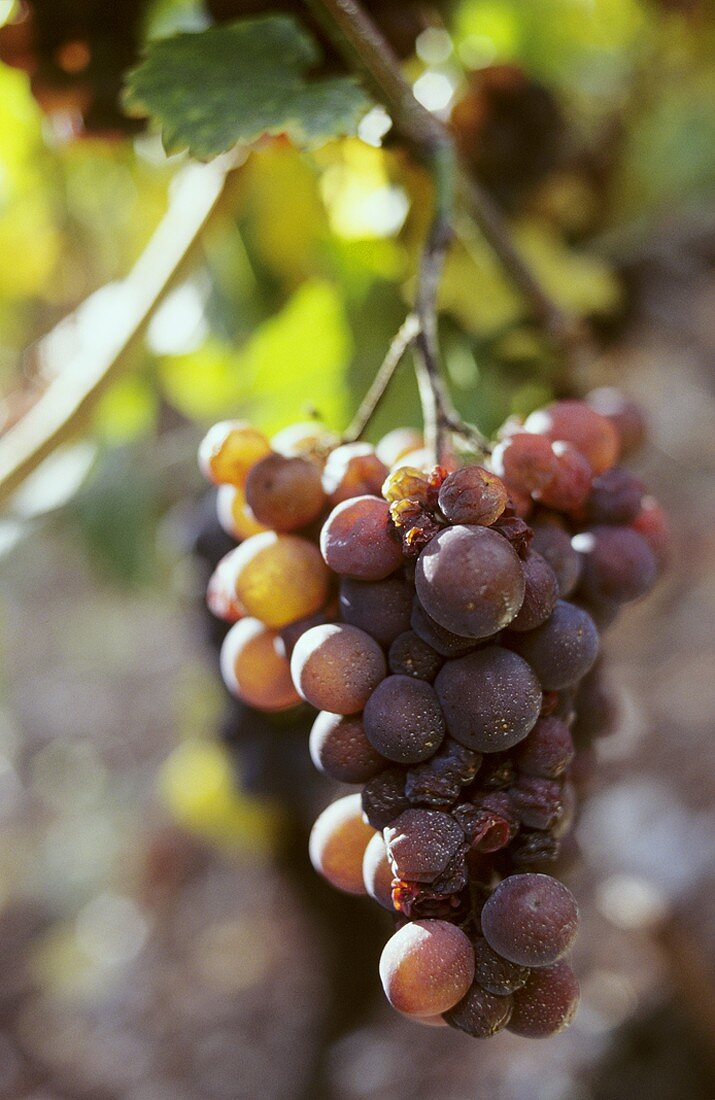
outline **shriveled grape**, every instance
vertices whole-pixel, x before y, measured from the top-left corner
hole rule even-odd
[[[388,855],[396,877],[416,882],[431,883],[441,875],[455,856],[466,847],[462,830],[453,817],[442,811],[422,809],[408,809],[383,830]]]
[[[438,498],[439,506],[444,516],[453,524],[474,524],[488,526],[495,522],[504,511],[508,498],[507,490],[499,477],[480,466],[465,466],[449,474],[440,488]]]
[[[563,773],[572,761],[575,751],[572,737],[568,725],[557,717],[541,717],[530,733],[516,748],[514,758],[519,770],[529,775],[551,778],[555,778]]]

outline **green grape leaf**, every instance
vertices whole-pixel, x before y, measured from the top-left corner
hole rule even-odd
[[[336,137],[353,133],[370,103],[355,78],[346,75],[309,81],[306,74],[321,60],[317,45],[291,16],[275,16],[251,20],[243,20],[195,33],[183,33],[149,44],[144,62],[128,75],[124,102],[132,114],[151,117],[161,125],[164,145],[169,154],[187,149],[199,159],[209,159],[239,143],[250,144],[265,134],[287,134],[298,146],[317,147]]]

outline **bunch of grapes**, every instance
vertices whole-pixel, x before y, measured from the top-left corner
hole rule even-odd
[[[218,487],[220,522],[240,543],[221,560],[208,585],[208,606],[231,624],[221,651],[221,671],[230,691],[251,706],[275,712],[307,702],[318,711],[310,736],[310,753],[318,769],[336,781],[363,787],[329,805],[312,828],[309,851],[315,868],[340,891],[368,895],[392,914],[396,928],[380,959],[380,976],[390,1004],[425,1025],[449,1025],[481,1038],[505,1028],[530,1038],[554,1034],[571,1022],[578,1000],[578,984],[566,958],[576,935],[579,914],[572,893],[548,871],[563,867],[591,739],[609,731],[612,713],[599,654],[599,634],[625,604],[649,592],[665,559],[667,534],[662,511],[619,461],[641,442],[642,415],[620,392],[596,390],[586,401],[559,401],[519,421],[508,421],[485,465],[431,465],[413,429],[396,429],[377,444],[342,444],[316,425],[291,427],[271,440],[245,422],[226,422],[213,427],[200,446],[200,467]]]

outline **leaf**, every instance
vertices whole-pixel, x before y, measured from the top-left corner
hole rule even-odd
[[[199,159],[208,159],[240,143],[251,144],[263,134],[288,134],[299,146],[316,147],[337,136],[353,133],[369,102],[356,80],[348,75],[308,82],[305,75],[320,59],[317,46],[292,17],[276,16],[252,20],[243,20],[197,33],[184,33],[149,44],[144,62],[127,77],[126,105],[133,114],[151,116],[161,124],[165,149],[170,153],[186,149]]]

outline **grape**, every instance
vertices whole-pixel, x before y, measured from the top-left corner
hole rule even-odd
[[[369,896],[384,908],[390,911],[395,911],[392,899],[392,882],[394,877],[383,838],[380,833],[375,833],[369,842],[365,850],[362,867],[364,886]]]
[[[403,768],[392,767],[379,774],[367,783],[363,789],[362,796],[363,813],[370,824],[377,829],[382,829],[388,825],[404,811],[408,809],[410,805],[405,793],[405,784],[406,774]]]
[[[533,538],[532,549],[543,557],[551,567],[556,575],[560,598],[568,597],[575,589],[580,578],[582,565],[578,552],[572,548],[570,536],[557,520],[532,522]]]
[[[369,444],[357,442],[342,445],[331,452],[324,467],[322,478],[323,487],[333,506],[352,498],[368,495],[379,495],[388,470]]]
[[[451,657],[460,656],[474,649],[474,640],[458,636],[434,621],[425,611],[416,598],[413,603],[411,619],[411,627],[415,634],[439,654],[444,657]]]
[[[647,496],[643,499],[641,510],[631,525],[634,530],[643,537],[650,547],[660,568],[664,567],[668,559],[670,547],[670,534],[669,525],[664,510],[653,497]]]
[[[485,938],[494,951],[508,960],[522,966],[533,967],[550,966],[569,950],[575,938],[578,925],[578,912],[575,900],[567,888],[551,876],[532,873],[510,875],[498,885],[485,904],[481,914],[482,930]]]
[[[236,420],[219,422],[211,427],[199,446],[198,459],[200,470],[207,479],[217,484],[229,484],[239,487],[243,486],[247,474],[252,465],[271,452],[270,444],[264,434],[246,422]]]
[[[423,447],[424,443],[422,434],[418,429],[410,427],[395,428],[381,438],[376,447],[376,453],[381,462],[389,469],[396,465],[404,456],[410,452]]]
[[[381,581],[370,582],[347,578],[341,579],[339,601],[342,620],[367,632],[383,646],[389,646],[395,638],[409,628],[412,608],[412,595],[401,577],[393,576]]]
[[[487,992],[501,997],[508,996],[523,987],[530,973],[529,969],[506,960],[496,953],[482,937],[474,942],[475,960],[475,981]]]
[[[631,523],[638,515],[641,509],[644,492],[643,486],[639,479],[622,467],[614,467],[593,480],[591,494],[586,505],[586,517],[591,523],[624,524]]]
[[[468,937],[454,925],[442,920],[418,920],[404,925],[389,940],[382,953],[379,969],[384,991],[392,1006],[408,1015],[431,1016],[447,1012],[465,995],[472,982],[474,974],[474,953]]]
[[[222,677],[229,690],[248,704],[266,710],[279,710],[296,705],[300,700],[291,680],[290,667],[280,636],[254,618],[245,618],[234,625],[226,636],[222,645],[220,659]]]
[[[518,613],[509,625],[510,630],[519,632],[531,630],[545,622],[552,613],[558,598],[558,582],[554,571],[545,559],[535,551],[528,550],[524,559],[523,564],[525,591],[523,603]]]
[[[321,469],[315,462],[303,457],[287,457],[276,454],[271,454],[257,462],[249,471],[245,485],[246,500],[257,520],[276,531],[288,532],[297,530],[307,525],[317,518],[326,503],[321,481]]]
[[[541,717],[529,734],[519,745],[515,751],[514,758],[520,771],[528,775],[550,778],[555,778],[563,773],[572,761],[574,754],[574,746],[570,731],[566,723],[555,717]]]
[[[580,746],[598,737],[609,736],[616,727],[618,719],[618,709],[616,700],[605,679],[602,661],[598,660],[579,685],[575,705],[576,715],[574,726],[574,736]]]
[[[309,842],[309,853],[314,869],[336,888],[351,894],[366,894],[362,870],[364,854],[369,842],[374,835],[374,831],[362,818],[360,794],[352,794],[339,799],[327,807],[317,819],[311,831]]]
[[[619,439],[613,424],[583,401],[575,400],[561,400],[530,414],[524,425],[525,431],[544,435],[553,442],[564,441],[576,447],[586,459],[595,474],[601,474],[616,463],[619,451]]]
[[[586,459],[576,447],[566,442],[558,441],[551,444],[556,461],[554,476],[547,486],[536,494],[540,503],[561,512],[570,513],[579,513],[584,506],[590,493],[592,481],[592,471]]]
[[[615,387],[601,387],[588,394],[586,399],[591,408],[606,418],[613,424],[619,439],[619,451],[621,458],[628,455],[640,448],[646,437],[646,424],[644,415],[640,407]]]
[[[541,691],[536,677],[525,661],[509,651],[493,645],[482,650],[446,663],[438,675],[435,684],[450,734],[467,747],[482,752],[495,752],[507,749],[521,741],[533,727],[538,719],[541,705]]]
[[[213,615],[229,623],[233,623],[243,617],[244,611],[236,596],[235,589],[235,579],[232,564],[232,556],[230,552],[222,558],[213,572],[207,584],[206,597],[207,606]]]
[[[566,1028],[571,1022],[578,1006],[579,986],[573,971],[565,961],[559,961],[555,965],[533,971],[523,988],[514,994],[512,1015],[507,1029],[518,1035],[531,1038],[543,1038],[556,1034]]]
[[[376,750],[388,759],[398,763],[418,763],[433,755],[443,739],[445,732],[444,718],[435,692],[432,686],[425,681],[406,676],[392,675],[383,680],[375,689],[365,704],[363,719],[366,735]]]
[[[372,693],[385,676],[386,668],[384,655],[377,642],[365,632],[346,624],[325,624],[306,631],[296,643],[291,659],[291,672],[297,689],[303,698],[317,708],[339,714],[353,714],[361,711]]]
[[[413,630],[406,630],[395,638],[390,647],[388,655],[388,662],[391,673],[406,675],[432,682],[445,661],[441,655],[425,642]]]
[[[496,521],[505,509],[508,498],[507,491],[502,481],[492,473],[479,466],[467,466],[450,473],[440,488],[438,498],[439,507],[446,518],[453,524],[475,524],[489,526]]]
[[[253,535],[265,532],[268,528],[257,520],[247,503],[242,488],[225,484],[219,486],[216,497],[216,509],[218,521],[225,532],[238,541],[243,541]]]
[[[287,457],[310,456],[319,456],[327,453],[337,445],[339,441],[338,436],[319,423],[315,421],[291,425],[278,432],[271,440],[271,446],[274,452]]]
[[[490,1037],[504,1028],[508,1023],[512,1010],[512,1000],[510,996],[497,996],[487,991],[475,982],[461,1001],[443,1016],[449,1025],[473,1037],[481,1038]]]
[[[234,572],[237,598],[248,614],[259,619],[272,628],[278,629],[318,611],[325,603],[328,596],[329,574],[316,547],[308,541],[298,536],[268,532],[250,537],[233,551],[231,566]]]
[[[331,601],[318,612],[289,624],[281,629],[280,634],[285,646],[287,655],[291,656],[297,642],[304,633],[313,627],[335,622],[338,617],[338,610],[335,601]]]
[[[466,848],[463,831],[454,819],[446,812],[422,809],[408,809],[384,829],[384,838],[389,858],[397,878],[417,882],[432,883],[443,873],[457,854]]]
[[[507,625],[516,615],[524,599],[525,585],[523,571],[518,557],[507,541],[498,534],[484,527],[457,525],[443,530],[433,538],[421,553],[417,563],[415,578],[417,592],[421,605],[434,620],[449,631],[465,636],[479,639],[491,636]]]
[[[520,871],[542,872],[554,864],[559,857],[561,848],[561,841],[555,835],[553,830],[546,831],[526,828],[522,828],[509,850],[509,855],[513,868]]]
[[[376,581],[384,579],[402,564],[402,552],[399,542],[391,536],[388,502],[374,496],[359,496],[341,503],[333,510],[323,526],[320,537],[321,552],[326,563],[334,572],[361,580]]]
[[[491,458],[492,467],[497,475],[506,482],[509,490],[528,496],[544,489],[552,480],[556,470],[557,460],[551,446],[551,441],[543,435],[518,431],[509,435],[494,448]]]
[[[563,811],[561,798],[563,785],[557,780],[527,775],[521,775],[514,786],[509,789],[509,797],[523,824],[528,827],[543,830],[551,829],[560,821]]]
[[[475,794],[473,803],[464,803],[454,809],[453,814],[462,828],[473,852],[492,853],[506,846],[513,839],[519,827],[519,821],[507,793],[502,790]]]
[[[574,548],[582,555],[583,567],[579,591],[594,602],[611,602],[624,603],[637,599],[651,590],[657,578],[657,565],[655,557],[646,540],[631,528],[596,525],[575,536],[572,541]]]
[[[377,774],[387,766],[387,761],[377,753],[365,736],[362,718],[356,715],[344,716],[323,711],[318,714],[312,727],[309,743],[310,754],[316,768],[339,782],[350,783],[363,783]]]
[[[529,632],[512,635],[509,640],[510,648],[526,660],[536,674],[544,689],[557,691],[576,683],[593,665],[599,651],[599,636],[593,621],[587,612],[573,604],[560,599],[549,619],[541,626]]]
[[[432,806],[443,806],[453,804],[458,797],[462,787],[471,783],[478,771],[482,760],[482,755],[467,748],[448,736],[435,755],[426,763],[410,769],[407,774],[405,792],[412,803],[422,803]]]

